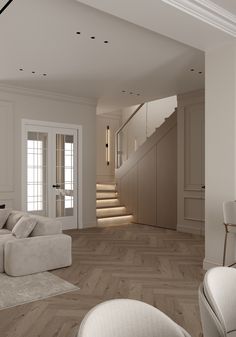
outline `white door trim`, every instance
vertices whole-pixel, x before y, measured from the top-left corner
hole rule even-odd
[[[83,137],[82,136],[82,125],[78,125],[62,123],[58,123],[43,121],[26,119],[22,119],[21,136],[21,148],[22,154],[21,158],[26,158],[26,130],[28,126],[32,126],[58,128],[72,129],[77,131],[78,142],[77,151],[77,159],[78,163],[77,166],[78,171],[77,188],[77,201],[78,199],[77,208],[77,228],[82,229],[83,227],[83,213],[82,215],[83,207],[83,201],[82,197],[83,193],[82,177],[83,173],[82,169],[83,165],[82,160],[83,156],[82,155],[82,150],[83,146],[82,141]],[[21,170],[22,170],[21,188],[22,190],[21,196],[22,200],[21,205],[22,203],[22,210],[26,212],[26,185],[27,177],[26,168],[26,164],[24,160],[22,160]]]

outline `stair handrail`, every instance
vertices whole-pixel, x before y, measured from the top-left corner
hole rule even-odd
[[[115,154],[116,152],[115,161],[115,166],[117,169],[119,168],[118,163],[118,159],[120,152],[119,154],[118,145],[118,140],[119,134],[124,128],[134,117],[138,112],[144,105],[146,103],[141,103],[130,116],[122,125],[115,133]]]

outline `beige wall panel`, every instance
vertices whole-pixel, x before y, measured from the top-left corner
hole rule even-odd
[[[154,146],[145,156],[143,159],[141,159],[138,165],[138,222],[146,224],[155,225],[156,223],[156,146]]]
[[[204,208],[205,204],[204,197],[204,189],[201,188],[205,183],[205,155],[204,128],[205,104],[203,91],[196,91],[198,92],[184,94],[178,96],[178,121],[177,125],[178,143],[178,221],[177,229],[181,231],[200,234],[204,234]]]
[[[116,118],[110,118],[106,116],[97,115],[96,120],[96,141],[97,139],[96,146],[97,150],[96,161],[96,170],[97,182],[102,183],[110,182],[114,182],[115,180],[115,133],[120,125],[120,119]],[[105,146],[106,142],[106,129],[108,125],[110,129],[110,163],[111,164],[107,165],[106,158],[106,150]]]
[[[13,108],[13,104],[6,102],[0,102],[0,153],[1,163],[0,186],[0,192],[12,192],[14,188],[13,174],[14,160],[14,131]]]
[[[185,164],[184,162],[185,178],[185,190],[197,190],[201,189],[203,177],[202,167],[203,157],[202,151],[203,151],[202,145],[203,141],[202,136],[202,122],[203,118],[202,113],[204,109],[204,105],[201,103],[188,106],[184,109],[184,132],[185,142],[184,146],[185,152],[184,156]]]
[[[177,127],[175,126],[157,145],[157,201],[156,205],[157,215],[157,226],[174,229],[176,229],[177,223]]]
[[[204,217],[203,210],[203,200],[200,198],[193,198],[189,197],[188,199],[187,196],[184,200],[184,216],[185,220],[199,221],[203,221],[204,220],[203,215]]]
[[[120,189],[121,203],[125,205],[127,207],[127,211],[132,214],[133,214],[135,222],[137,219],[138,199],[138,178],[137,173],[138,175],[138,169],[136,165],[134,168],[133,168],[121,179],[120,184]]]

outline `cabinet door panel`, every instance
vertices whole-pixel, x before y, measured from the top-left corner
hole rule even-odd
[[[154,225],[156,224],[156,146],[154,146],[140,161],[138,165],[138,222],[140,223]]]

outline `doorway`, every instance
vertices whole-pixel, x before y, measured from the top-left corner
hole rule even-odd
[[[23,120],[22,127],[22,170],[23,174],[22,191],[22,209],[33,214],[56,218],[62,223],[63,229],[81,228],[82,222],[81,223],[82,215],[81,180],[82,170],[77,167],[82,167],[81,162],[81,126],[73,126],[73,125]]]

